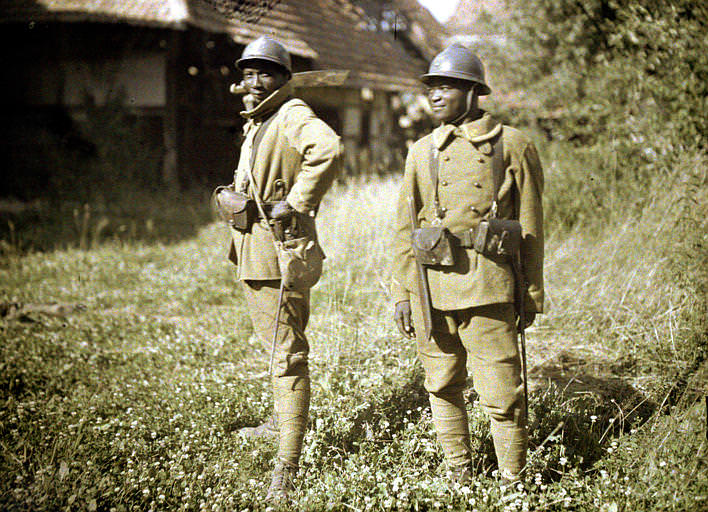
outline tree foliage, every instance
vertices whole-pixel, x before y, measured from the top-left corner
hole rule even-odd
[[[568,122],[554,134],[561,138],[576,138],[584,142],[597,140],[598,136],[613,132],[615,136],[628,136],[634,133],[660,130],[670,138],[670,147],[694,147],[705,148],[708,129],[708,54],[705,34],[708,27],[708,7],[705,3],[686,0],[510,0],[509,36],[515,46],[513,71],[517,84],[538,94],[547,110],[563,113]]]

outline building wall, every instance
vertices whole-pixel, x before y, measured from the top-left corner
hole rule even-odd
[[[0,194],[15,194],[29,182],[35,191],[63,168],[41,160],[47,155],[76,150],[100,167],[105,154],[100,145],[118,147],[126,133],[134,134],[159,155],[162,181],[184,186],[195,184],[217,185],[229,181],[236,163],[243,119],[237,114],[242,108],[239,99],[228,93],[228,85],[241,79],[234,65],[243,48],[225,35],[208,33],[192,28],[185,31],[175,31],[122,24],[75,23],[2,26],[0,33],[0,59],[10,71],[0,85],[0,166],[17,175],[16,183],[0,188]],[[351,174],[390,170],[392,135],[397,127],[390,108],[390,94],[357,87],[320,87],[296,91],[342,138],[346,153],[346,171]],[[123,116],[116,136],[111,135],[111,123],[100,124],[101,134],[96,129],[101,120],[90,118],[92,113],[112,100],[121,100],[129,116]],[[312,68],[312,62],[294,57],[295,71]],[[106,169],[122,166],[107,163]]]
[[[64,77],[63,95],[63,104],[69,106],[80,106],[88,92],[97,105],[102,105],[124,93],[126,106],[139,108],[146,107],[164,107],[166,102],[166,61],[164,52],[143,52],[134,54],[129,54],[119,58],[100,59],[95,61],[83,59],[68,60],[61,63],[62,72]]]
[[[398,126],[391,108],[391,93],[380,91],[373,91],[367,88],[327,87],[319,87],[299,90],[295,93],[308,103],[317,113],[334,111],[337,124],[329,123],[340,134],[345,150],[345,172],[349,174],[360,174],[384,172],[394,170],[397,164],[396,156],[403,150],[397,147],[401,140],[397,135]]]

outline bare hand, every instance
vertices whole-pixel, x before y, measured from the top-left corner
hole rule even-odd
[[[283,200],[284,201],[278,201],[273,207],[270,214],[271,218],[276,219],[283,220],[288,218],[292,216],[295,212],[295,210],[287,201]]]
[[[535,312],[525,312],[524,318],[524,322],[523,324],[524,328],[527,328],[531,326],[535,320],[536,314]],[[520,320],[519,318],[517,326],[520,326]]]
[[[397,303],[395,307],[394,318],[398,329],[401,334],[408,339],[414,338],[415,330],[413,325],[411,313],[411,307],[409,299]]]

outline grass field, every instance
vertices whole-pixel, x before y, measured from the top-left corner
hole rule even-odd
[[[531,381],[530,455],[527,487],[502,496],[494,481],[494,455],[487,424],[470,394],[469,410],[478,477],[472,486],[451,490],[437,472],[441,461],[413,345],[396,334],[387,290],[389,257],[387,246],[397,181],[392,178],[339,184],[327,196],[318,221],[327,258],[324,278],[313,291],[310,336],[313,401],[294,510],[601,510],[606,512],[647,510],[708,511],[708,474],[704,402],[705,361],[696,354],[706,339],[691,341],[704,325],[697,299],[671,275],[666,248],[676,230],[648,205],[646,215],[591,232],[551,232],[546,259],[548,311],[528,333]],[[266,376],[268,356],[253,337],[244,301],[226,257],[228,232],[219,224],[209,224],[191,238],[170,244],[110,241],[87,250],[73,249],[29,253],[5,252],[0,263],[0,301],[79,303],[86,308],[60,318],[33,312],[22,318],[0,320],[0,475],[0,510],[261,510],[275,449],[272,440],[245,440],[235,431],[267,418],[272,404]]]

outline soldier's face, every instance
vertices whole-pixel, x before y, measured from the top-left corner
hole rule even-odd
[[[256,104],[259,104],[272,93],[284,85],[289,79],[287,72],[281,67],[267,61],[261,61],[253,60],[243,69],[243,79],[244,85],[248,93],[256,100]]]
[[[450,78],[438,77],[433,77],[428,81],[426,89],[427,98],[431,108],[433,117],[437,122],[444,123],[448,123],[457,119],[464,114],[468,110],[467,96],[472,86],[469,82]]]

